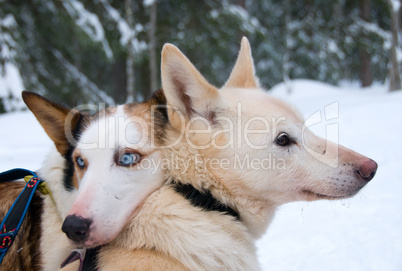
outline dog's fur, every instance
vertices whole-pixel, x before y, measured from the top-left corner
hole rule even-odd
[[[354,195],[372,178],[377,167],[375,162],[350,150],[328,142],[303,129],[303,120],[294,109],[285,103],[269,96],[260,88],[255,73],[248,41],[244,37],[236,64],[225,86],[219,90],[208,83],[185,56],[174,45],[165,45],[162,54],[162,84],[167,99],[169,122],[159,143],[166,145],[161,157],[171,161],[166,173],[169,178],[165,185],[150,194],[157,186],[151,185],[151,192],[141,192],[142,207],[131,206],[136,214],[117,236],[108,236],[107,241],[113,239],[110,243],[102,247],[98,259],[98,266],[104,270],[260,270],[255,250],[255,240],[263,234],[271,221],[278,206],[290,201],[346,198]],[[71,207],[62,203],[72,203],[76,197],[75,193],[66,193],[64,173],[72,163],[67,155],[70,145],[65,146],[64,141],[56,138],[55,143],[58,150],[64,156],[50,157],[40,173],[45,180],[54,180],[56,207],[46,197],[44,202],[45,218],[42,224],[60,226],[69,212]],[[208,191],[219,201],[235,210],[239,215],[239,219],[217,211],[207,211],[193,205],[174,189],[177,183],[190,184],[200,191]],[[51,252],[42,256],[48,271],[58,265],[68,252],[70,245],[59,228],[53,233],[42,237],[41,244],[49,244],[49,248],[42,245],[41,250]],[[210,163],[211,159],[228,159],[231,166],[235,164],[236,155],[242,159],[247,155],[253,159],[263,159],[270,154],[284,162],[286,168],[273,168],[257,170],[253,168],[216,168]],[[78,175],[69,184],[87,194],[88,178]],[[101,155],[82,152],[89,164]],[[278,136],[285,133],[289,143],[283,146],[278,143]],[[97,198],[88,198],[75,204],[90,206]],[[70,215],[86,216],[86,213],[78,213],[79,208],[71,208]],[[251,131],[247,142],[243,135],[245,126]],[[54,249],[50,244],[59,246],[57,256],[51,253]],[[92,241],[79,245],[91,246],[102,243]],[[159,185],[164,181],[163,174],[159,173]],[[315,155],[308,154],[306,144]],[[333,166],[339,156],[339,166]],[[71,123],[80,123],[81,117]],[[111,174],[104,170],[104,175]]]
[[[7,254],[0,270],[18,270],[15,261],[21,262],[21,270],[58,270],[63,260],[77,247],[95,247],[106,243],[113,239],[136,213],[147,196],[162,185],[165,179],[163,171],[156,171],[153,167],[141,168],[138,160],[126,166],[118,159],[127,154],[139,160],[159,160],[161,153],[158,149],[166,122],[166,113],[158,110],[152,110],[153,105],[164,103],[164,96],[158,92],[147,102],[106,108],[91,116],[59,105],[31,92],[23,92],[23,99],[55,144],[56,149],[49,153],[42,168],[38,171],[38,175],[47,182],[53,195],[53,200],[49,195],[36,197],[26,220],[21,228],[19,236]],[[22,188],[19,182],[4,184],[0,186],[2,213],[2,218]],[[61,229],[72,235],[77,231],[74,227],[77,220],[90,222],[90,227],[86,230],[84,238],[71,238],[75,241],[69,240]],[[80,156],[86,164],[83,168],[77,165]],[[66,227],[66,222],[71,217],[75,218]]]
[[[249,42],[243,38],[239,55],[234,68],[224,87],[218,90],[207,82],[185,56],[173,45],[165,45],[162,52],[162,85],[166,96],[171,129],[167,129],[165,156],[173,161],[181,161],[180,166],[169,168],[170,181],[147,198],[138,214],[114,241],[101,249],[98,262],[102,270],[183,270],[260,270],[255,250],[255,240],[265,232],[278,206],[291,201],[347,198],[354,195],[374,176],[377,166],[375,162],[359,154],[318,137],[303,128],[303,120],[298,112],[284,102],[269,96],[260,87],[254,71]],[[238,212],[240,219],[215,211],[207,211],[193,205],[174,189],[176,183],[190,184],[201,191],[209,190],[215,198]],[[229,159],[231,166],[235,163],[235,156],[263,159],[270,154],[284,162],[287,168],[271,168],[258,170],[251,168],[233,168],[229,170],[212,166],[211,159]],[[252,132],[247,143],[241,133],[247,125]],[[250,122],[254,116],[258,121]],[[307,146],[312,154],[308,153]]]

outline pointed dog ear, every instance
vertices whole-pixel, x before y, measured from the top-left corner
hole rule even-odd
[[[27,91],[22,91],[22,97],[26,105],[35,116],[47,134],[54,143],[58,151],[62,156],[66,155],[71,145],[67,135],[74,135],[76,130],[83,119],[83,115],[77,111],[65,107],[51,101],[35,93]]]
[[[252,56],[249,42],[247,38],[243,36],[241,43],[241,45],[237,60],[231,73],[229,78],[223,87],[244,88],[259,88],[259,81],[255,74],[255,69]]]
[[[178,109],[179,113],[169,109],[169,118],[173,117],[175,113],[182,114],[185,120],[189,120],[196,115],[204,117],[209,121],[212,122],[215,115],[214,111],[215,111],[220,100],[220,97],[218,89],[209,83],[207,81],[187,58],[178,48],[171,44],[165,44],[162,50],[161,72],[162,76],[162,87],[165,93],[168,106]]]

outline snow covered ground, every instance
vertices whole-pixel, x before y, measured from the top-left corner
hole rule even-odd
[[[294,104],[307,117],[321,110],[324,121],[310,128],[324,137],[326,124],[339,124],[339,143],[375,160],[380,165],[376,177],[353,199],[338,201],[322,201],[307,203],[293,203],[282,206],[267,233],[257,244],[260,261],[264,270],[277,271],[300,270],[340,270],[367,271],[371,270],[392,271],[402,270],[402,174],[397,171],[402,168],[402,92],[387,93],[384,87],[380,86],[362,90],[357,88],[349,87],[338,88],[312,81],[298,80],[292,82],[292,95],[287,94],[284,85],[279,85],[273,89],[273,95],[283,98]],[[16,167],[35,169],[39,168],[47,151],[52,143],[29,111],[0,115],[0,171]],[[324,116],[324,107],[339,102],[339,117],[326,122]]]

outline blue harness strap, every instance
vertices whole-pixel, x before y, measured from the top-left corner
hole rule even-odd
[[[33,172],[25,169],[18,168],[7,171],[0,173],[0,183],[3,183],[21,179],[27,176],[34,176],[30,178],[25,187],[16,200],[8,212],[3,220],[0,225],[0,265],[7,251],[15,239],[17,235],[28,209],[34,194],[39,185],[43,180],[39,179],[37,175]]]

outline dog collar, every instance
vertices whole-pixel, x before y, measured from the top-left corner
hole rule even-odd
[[[174,187],[175,191],[179,193],[189,200],[193,206],[199,207],[207,211],[217,211],[227,215],[230,215],[239,220],[239,214],[234,210],[228,206],[224,204],[215,198],[213,196],[209,190],[200,191],[195,188],[190,184],[184,184],[175,182]]]

